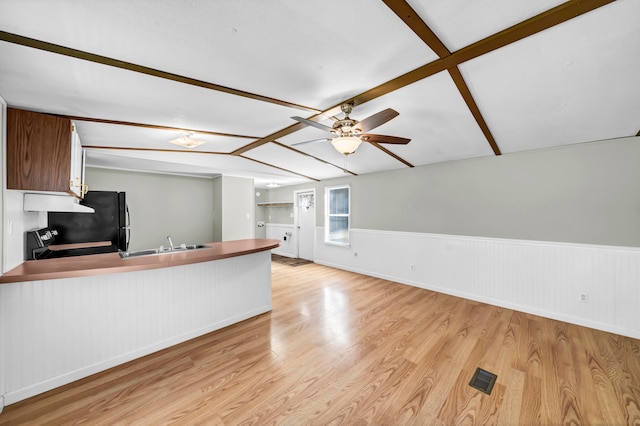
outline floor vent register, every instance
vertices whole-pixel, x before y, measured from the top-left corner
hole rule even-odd
[[[470,386],[479,390],[490,395],[497,378],[497,375],[480,368],[477,368],[469,384]]]

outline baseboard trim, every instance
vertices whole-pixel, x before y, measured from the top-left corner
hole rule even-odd
[[[316,260],[315,263],[326,266],[374,277],[436,292],[488,304],[521,312],[590,328],[633,338],[640,339],[640,332],[634,330],[612,326],[607,324],[591,321],[580,318],[560,314],[527,306],[512,303],[497,299],[488,298],[468,293],[452,290],[442,286],[403,279],[401,278],[345,266]]]

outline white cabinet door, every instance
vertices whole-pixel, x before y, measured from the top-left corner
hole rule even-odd
[[[84,177],[84,163],[83,152],[80,138],[72,123],[71,142],[71,151],[70,159],[71,163],[70,168],[70,189],[74,194],[80,198],[83,198],[85,192]]]

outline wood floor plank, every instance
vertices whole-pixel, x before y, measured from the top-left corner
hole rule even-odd
[[[83,424],[325,425],[330,424],[366,425],[537,424],[590,424],[623,425],[640,423],[640,344],[638,340],[345,271],[312,264],[295,267],[274,263],[272,267],[273,297],[272,311],[6,407],[0,415],[0,424]],[[490,396],[467,385],[477,366],[499,375]]]

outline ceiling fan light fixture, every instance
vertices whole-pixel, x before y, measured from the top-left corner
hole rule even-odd
[[[339,152],[345,155],[349,155],[356,151],[362,142],[361,138],[354,136],[342,136],[337,138],[332,139],[331,142],[335,149]]]
[[[183,147],[190,148],[194,148],[205,143],[205,141],[200,140],[192,138],[193,134],[194,133],[189,133],[191,134],[181,136],[181,137],[172,140],[169,142]]]

